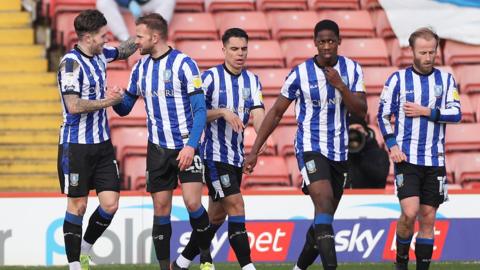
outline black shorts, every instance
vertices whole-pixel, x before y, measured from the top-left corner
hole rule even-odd
[[[348,170],[347,161],[334,161],[327,158],[318,152],[309,151],[302,154],[297,154],[297,159],[299,167],[303,180],[302,191],[306,194],[308,194],[307,186],[316,181],[322,180],[326,180],[330,181],[333,192],[334,198],[339,200],[343,196],[343,191],[347,177]]]
[[[109,140],[104,142],[96,144],[80,144],[68,143],[60,144],[58,150],[57,168],[59,177],[61,192],[65,194],[69,197],[80,197],[87,196],[90,189],[95,189],[97,194],[103,191],[120,191],[120,183],[117,162],[115,158],[114,151],[111,141]]]
[[[395,163],[395,183],[397,195],[400,201],[401,200],[408,197],[417,196],[420,198],[420,203],[423,204],[437,207],[445,201],[448,195],[446,174],[446,170],[444,166],[440,167],[434,166],[425,166],[417,165],[405,162],[401,163]]]
[[[203,162],[197,150],[195,153],[191,167],[190,167],[184,171],[179,171],[178,162],[176,159],[180,151],[178,150],[163,148],[161,146],[148,142],[147,153],[146,180],[147,192],[153,193],[161,191],[172,190],[176,188],[178,184],[178,178],[181,183],[194,182],[203,182]]]
[[[225,197],[236,194],[240,193],[240,189],[242,178],[242,168],[231,165],[226,163],[213,161],[209,160],[204,160],[205,166],[205,180],[209,190],[209,195],[213,201],[217,201]]]

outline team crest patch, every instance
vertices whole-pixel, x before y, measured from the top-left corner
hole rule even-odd
[[[223,187],[227,188],[231,186],[230,179],[229,180],[229,175],[227,174],[223,175],[220,176],[220,181]]]
[[[437,98],[441,97],[443,92],[443,87],[440,85],[435,85],[434,88],[434,93]]]
[[[306,166],[308,173],[310,173],[311,174],[316,172],[316,168],[315,161],[313,160],[309,160],[311,161],[306,162]]]
[[[344,84],[348,86],[348,77],[346,76],[341,76],[341,78]]]
[[[78,187],[79,179],[79,174],[77,173],[70,173],[69,178],[69,182],[70,186],[76,187],[77,185]]]
[[[242,91],[243,98],[244,100],[248,100],[250,96],[250,88],[243,88]]]
[[[166,69],[165,71],[164,69],[163,76],[163,80],[166,82],[170,82],[172,77],[172,71],[170,69]]]
[[[402,187],[404,183],[404,179],[403,174],[398,174],[395,176],[396,184],[397,188],[398,188]]]

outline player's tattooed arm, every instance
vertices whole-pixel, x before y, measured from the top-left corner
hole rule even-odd
[[[64,94],[63,98],[67,108],[68,112],[72,114],[77,114],[93,112],[104,108],[118,104],[122,100],[124,91],[125,90],[118,87],[113,87],[112,90],[106,90],[105,97],[104,99],[96,100],[89,100],[80,98],[78,95],[72,94]]]
[[[135,39],[133,38],[129,38],[128,40],[121,42],[119,46],[117,48],[118,52],[118,56],[117,59],[126,59],[134,53],[137,49],[137,47],[135,43]]]

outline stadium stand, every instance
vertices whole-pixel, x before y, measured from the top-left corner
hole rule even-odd
[[[272,12],[267,14],[267,18],[271,29],[273,38],[279,40],[291,38],[307,38],[311,39],[313,37],[312,26],[318,22],[318,17],[316,13],[312,11],[284,11],[280,12]]]
[[[295,154],[294,149],[294,141],[297,129],[297,127],[295,126],[279,126],[274,132],[272,135],[277,145],[278,154],[281,156],[293,155]]]
[[[176,4],[175,9],[176,12],[203,12],[204,10],[204,0],[176,0]]]
[[[214,14],[214,17],[219,33],[224,33],[227,29],[235,27],[239,27],[245,30],[248,34],[250,39],[270,39],[270,30],[267,21],[266,16],[261,12],[253,11],[251,12],[225,12]]]
[[[368,11],[364,10],[326,10],[318,13],[319,19],[329,19],[335,21],[339,25],[342,38],[367,37],[371,38],[375,36],[375,29]]]
[[[278,10],[306,10],[307,8],[307,1],[305,0],[256,0],[256,4],[257,10],[265,11]]]
[[[210,13],[183,13],[179,14],[175,14],[169,26],[169,38],[174,41],[183,40],[214,40],[218,39],[218,35],[216,26],[213,17]]]
[[[115,144],[116,157],[120,164],[120,168],[123,169],[125,166],[125,160],[128,156],[135,155],[141,155],[145,156],[147,151],[147,127],[119,127],[111,130],[111,139],[114,146]]]
[[[260,186],[264,185],[269,186],[291,186],[289,175],[286,162],[284,158],[279,156],[259,156],[255,169],[251,175],[246,175],[242,181],[242,188],[250,188],[256,186]],[[276,168],[273,171],[272,168]]]
[[[206,0],[205,2],[206,10],[210,12],[231,11],[236,11],[240,10],[251,11],[255,9],[255,5],[254,1],[248,0]]]
[[[359,5],[358,0],[308,0],[308,4],[311,10],[312,9],[316,10],[323,9],[359,9]]]
[[[480,139],[478,135],[478,131],[480,130],[480,123],[466,123],[464,124],[460,124],[447,126],[446,133],[445,147],[447,152],[470,151],[480,151]]]
[[[16,191],[27,190],[58,190],[58,183],[56,171],[58,128],[61,121],[61,110],[54,74],[47,72],[48,66],[44,45],[34,45],[35,39],[34,29],[31,27],[32,17],[29,13],[21,10],[21,1],[17,0],[0,1],[0,51],[0,105],[0,190]]]
[[[393,74],[397,69],[397,67],[369,67],[367,66],[362,69],[364,77],[364,81],[367,95],[380,95],[382,91],[385,84],[387,78]]]
[[[447,65],[470,64],[476,64],[480,63],[480,51],[477,46],[470,45],[453,41],[451,40],[446,40],[444,48],[444,52],[445,64]]]
[[[125,189],[130,190],[145,190],[146,184],[146,156],[129,156],[125,161],[124,169],[123,174],[123,180],[122,184]]]
[[[277,41],[273,40],[264,41],[262,40],[250,40],[248,46],[249,46],[248,53],[247,66],[251,68],[270,67],[276,68],[280,68],[284,67],[284,57]]]
[[[312,39],[297,39],[293,40],[287,40],[281,41],[281,45],[280,45],[285,56],[286,62],[286,67],[292,68],[306,60],[306,59],[314,56],[317,51],[315,47],[314,43]]]
[[[221,42],[215,41],[180,41],[176,43],[176,49],[180,50],[188,55],[193,58],[201,69],[206,69],[216,65],[222,63],[224,58],[222,52],[222,46]]]
[[[289,73],[290,69],[281,68],[279,69],[251,69],[251,71],[257,75],[262,85],[262,92],[263,96],[271,96],[275,97],[279,95],[285,79]]]
[[[387,49],[384,40],[379,38],[357,38],[353,39],[342,39],[341,46],[339,46],[339,54],[346,56],[358,62],[363,66],[389,66],[390,64],[388,57]]]
[[[256,137],[256,133],[254,128],[251,126],[247,126],[244,131],[244,151],[246,154],[250,153],[251,149],[253,146]],[[267,144],[266,148],[264,152],[265,155],[277,155],[277,147],[275,142],[270,136],[267,140]]]

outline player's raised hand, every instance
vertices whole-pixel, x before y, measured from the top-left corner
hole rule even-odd
[[[195,152],[195,150],[193,147],[186,145],[179,153],[176,160],[178,161],[178,166],[181,172],[182,171],[183,171],[190,167],[192,163]]]
[[[411,102],[405,102],[404,107],[405,115],[409,117],[429,116],[431,112],[430,108],[422,106],[418,104]]]
[[[255,166],[256,166],[257,160],[257,154],[256,154],[252,152],[246,157],[243,168],[243,172],[247,174],[251,174],[252,173]]]
[[[224,110],[223,113],[223,117],[227,123],[231,126],[234,131],[238,133],[242,132],[242,131],[245,127],[243,123],[239,117],[234,113],[228,110]]]
[[[396,145],[391,148],[390,149],[390,158],[391,158],[393,162],[398,163],[402,162],[407,160],[406,154],[402,152],[398,146],[399,145]]]
[[[322,69],[329,84],[330,84],[336,88],[336,89],[340,89],[345,85],[336,69],[335,69],[331,67],[326,67]]]

